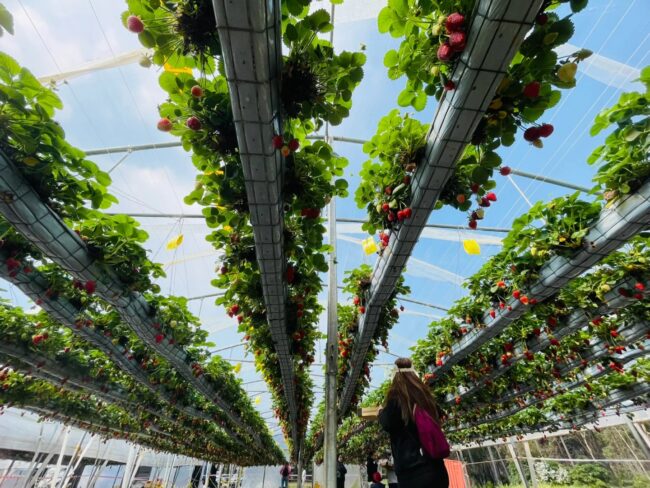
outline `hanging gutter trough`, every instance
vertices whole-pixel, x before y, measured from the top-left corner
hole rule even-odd
[[[411,181],[412,217],[403,222],[397,232],[392,232],[389,244],[376,263],[366,303],[366,312],[360,320],[358,336],[351,358],[351,366],[340,400],[339,411],[342,416],[348,411],[361,371],[364,357],[372,344],[381,309],[393,292],[412,252],[445,185],[453,174],[457,163],[493,97],[506,71],[542,5],[542,0],[480,0],[476,5],[468,32],[468,43],[450,78],[456,83],[457,89],[443,94],[427,136],[426,153]]]

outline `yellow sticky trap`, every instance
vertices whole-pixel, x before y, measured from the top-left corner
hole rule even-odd
[[[375,253],[378,251],[378,247],[376,243],[372,237],[370,237],[362,241],[362,247],[366,255],[370,255]]]
[[[188,74],[192,74],[192,69],[188,67],[177,68],[168,63],[164,63],[164,70],[167,72],[177,74],[181,74],[183,73]]]
[[[167,243],[166,248],[168,250],[173,250],[177,248],[182,244],[183,240],[183,234],[179,234],[179,235],[172,239]]]
[[[480,246],[476,240],[470,239],[466,239],[468,240],[463,240],[463,246],[466,253],[470,255],[480,255],[481,251]]]
[[[261,402],[261,396],[259,395],[257,396],[256,396],[254,401],[255,405],[259,405]]]
[[[242,364],[240,363],[236,363],[233,368],[234,372],[238,374],[240,372],[242,368]]]

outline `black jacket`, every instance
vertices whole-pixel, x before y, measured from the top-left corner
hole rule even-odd
[[[374,481],[372,477],[374,473],[378,471],[378,463],[374,461],[370,456],[369,458],[368,456],[366,465],[367,471],[367,480],[370,482]]]
[[[384,430],[388,432],[391,442],[395,471],[398,477],[405,472],[410,472],[422,468],[431,463],[431,459],[422,454],[416,425],[413,421],[406,425],[404,424],[399,406],[395,400],[390,400],[382,410],[379,415],[379,421]]]

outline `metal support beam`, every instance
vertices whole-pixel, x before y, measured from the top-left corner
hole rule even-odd
[[[298,433],[299,406],[296,395],[294,360],[291,351],[291,340],[287,330],[286,310],[288,291],[286,276],[287,263],[284,252],[284,232],[283,187],[285,162],[280,152],[274,149],[272,141],[274,136],[283,133],[282,125],[279,79],[282,71],[281,0],[242,0],[235,2],[224,0],[213,0],[217,29],[222,49],[222,58],[229,89],[250,215],[269,329],[278,361],[288,408],[290,431],[295,456],[299,444]]]
[[[336,450],[337,414],[338,330],[338,321],[337,306],[338,302],[336,250],[336,205],[335,198],[331,199],[329,206],[329,242],[332,247],[329,257],[329,278],[327,316],[326,374],[325,383],[325,397],[326,405],[324,439],[325,483],[325,488],[336,488],[336,472],[337,454]]]
[[[531,479],[532,488],[538,488],[538,484],[537,477],[535,469],[534,462],[528,441],[525,441],[523,444],[527,460],[528,468],[530,473]]]
[[[520,462],[516,454],[513,443],[511,442],[507,444],[508,450],[513,461],[515,465],[521,481],[523,486],[527,488],[530,486],[521,466]]]

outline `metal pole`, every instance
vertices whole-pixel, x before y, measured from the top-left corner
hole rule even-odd
[[[530,448],[529,444],[526,440],[523,444],[524,444],[524,448],[527,460],[529,470],[531,478],[532,486],[534,488],[538,488],[538,484],[534,464],[534,462]]]
[[[260,488],[264,488],[265,484],[265,480],[266,472],[267,467],[265,465],[263,468],[263,472],[262,487]]]
[[[212,463],[207,463],[206,468],[204,481],[203,486],[203,488],[208,488],[209,481],[212,468]]]
[[[495,486],[499,484],[500,484],[500,478],[498,468],[493,454],[492,449],[489,445],[486,449],[487,449],[491,461],[490,463],[493,479]]]
[[[650,446],[647,437],[643,431],[640,425],[635,424],[628,419],[626,423],[632,435],[643,452],[646,459],[650,459]]]
[[[524,487],[529,488],[529,484],[527,479],[525,476],[522,468],[512,443],[508,443],[507,446],[510,454],[516,467],[518,473]]]
[[[297,488],[303,488],[302,481],[303,459],[303,446],[301,441],[300,443],[298,454],[297,471]]]
[[[570,453],[566,444],[564,440],[564,436],[559,436],[560,441],[563,447],[568,459],[570,460],[570,463],[573,467],[575,464]]]
[[[329,257],[329,279],[327,317],[328,321],[326,353],[326,369],[325,388],[326,404],[324,450],[325,472],[325,488],[336,488],[336,472],[337,454],[336,449],[337,413],[337,382],[338,330],[337,306],[338,300],[336,254],[336,204],[333,197],[329,206],[329,243],[332,248]]]
[[[71,427],[67,427],[64,436],[56,466],[51,479],[50,484],[50,488],[56,488],[56,480],[61,467],[63,458],[65,454],[65,450],[67,446],[67,443],[71,429]]]

